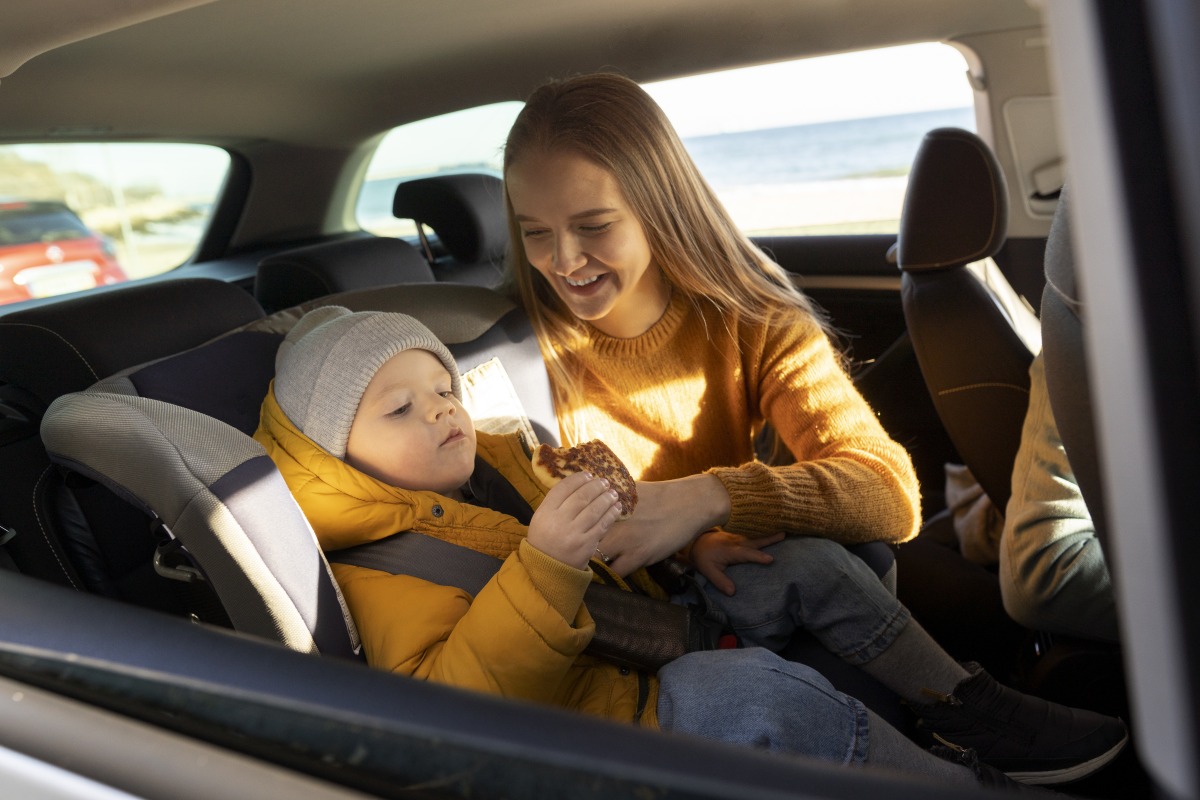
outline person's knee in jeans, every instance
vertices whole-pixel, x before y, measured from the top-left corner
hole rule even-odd
[[[860,660],[882,649],[907,620],[907,613],[872,569],[841,544],[819,537],[790,537],[763,550],[774,558],[770,564],[745,563],[728,566],[726,573],[736,587],[732,597],[704,581],[707,598],[727,616],[732,627],[746,643],[776,651],[784,649],[798,628],[810,631],[835,654],[851,660]]]
[[[694,652],[675,660],[659,671],[660,686],[657,710],[660,728],[723,741],[809,756],[836,763],[861,765],[868,756],[868,715],[860,702],[836,690],[822,675],[806,665],[790,662],[762,648]]]

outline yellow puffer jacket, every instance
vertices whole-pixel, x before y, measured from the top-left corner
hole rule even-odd
[[[272,388],[263,405],[255,438],[266,448],[313,527],[323,549],[330,551],[384,538],[401,531],[416,531],[504,559],[501,568],[476,597],[459,588],[435,584],[418,578],[335,563],[332,569],[359,629],[369,665],[402,674],[509,697],[536,701],[604,717],[656,727],[657,680],[583,654],[595,628],[582,596],[593,575],[591,569],[577,570],[547,556],[526,542],[526,527],[510,516],[426,491],[408,491],[381,483],[328,454],[297,429],[278,406]],[[528,456],[518,436],[496,436],[478,433],[479,455],[498,470],[535,509],[547,491],[533,476]]]

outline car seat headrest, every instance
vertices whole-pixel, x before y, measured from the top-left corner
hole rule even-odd
[[[243,288],[215,279],[191,278],[130,285],[17,311],[0,318],[0,381],[18,385],[47,403],[63,393],[84,389],[100,379],[125,368],[197,346],[239,326],[262,318],[265,312]]]
[[[508,235],[502,179],[486,173],[440,175],[403,182],[398,185],[393,202],[393,216],[402,219],[411,219],[432,228],[453,258],[462,263],[497,261],[502,258],[508,243]]]
[[[357,634],[313,532],[272,461],[256,441],[214,418],[154,399],[90,391],[67,394],[52,403],[42,421],[41,433],[51,460],[108,487],[119,496],[161,520],[166,530],[186,548],[212,585],[236,629],[272,639],[300,651],[356,658]]]
[[[940,128],[927,132],[913,163],[905,196],[899,232],[897,258],[900,269],[906,272],[930,271],[958,267],[995,255],[1006,239],[1008,206],[1006,183],[997,160],[988,145],[974,133],[957,128]]]
[[[387,285],[407,283],[433,282],[435,277],[429,264],[415,247],[400,239],[385,237],[366,237],[324,243],[297,248],[269,256],[259,261],[255,283],[255,296],[264,307],[273,310],[287,308],[312,299],[337,292]]]
[[[1067,190],[1065,185],[1061,191],[1056,212],[1051,224],[1051,229],[1048,235],[1044,257],[1044,265],[1046,284],[1046,290],[1053,292],[1066,308],[1077,317],[1081,317],[1083,308],[1075,273],[1075,262],[1071,235],[1069,229],[1069,220],[1066,196]]]

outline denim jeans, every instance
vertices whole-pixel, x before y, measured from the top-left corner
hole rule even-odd
[[[818,537],[790,537],[763,550],[774,557],[772,564],[736,564],[725,571],[737,589],[731,598],[699,578],[709,601],[724,613],[745,644],[780,652],[798,629],[808,630],[824,647],[850,664],[859,665],[871,660],[888,647],[910,620],[910,614],[875,572],[843,545]]]
[[[797,754],[845,765],[865,764],[868,753],[868,715],[860,701],[839,692],[811,667],[786,660],[762,648],[694,652],[677,659],[659,671],[660,688],[657,709],[660,729],[782,752]]]

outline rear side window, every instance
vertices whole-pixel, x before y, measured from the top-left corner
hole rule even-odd
[[[896,233],[910,166],[925,132],[945,125],[975,130],[973,96],[963,55],[948,45],[928,43],[807,59],[701,75],[645,85],[670,118],[696,163],[742,230],[753,235]]]
[[[211,216],[213,205],[229,167],[229,156],[217,147],[188,144],[69,144],[0,145],[0,304],[74,292],[163,273],[186,262],[195,251]]]
[[[356,210],[356,217],[362,228],[378,235],[416,238],[417,232],[413,221],[394,218],[392,214],[393,200],[397,186],[404,181],[439,174],[470,172],[483,172],[502,176],[503,147],[509,130],[523,106],[520,102],[511,101],[473,108],[419,121],[395,128],[381,142],[370,164]]]
[[[924,133],[945,125],[975,130],[973,97],[964,56],[948,44],[926,43],[749,67],[648,84],[644,86],[663,108],[701,170],[742,230],[753,235],[896,233],[909,169]],[[462,111],[397,127],[382,142],[370,166],[357,209],[359,224],[379,235],[416,237],[412,221],[393,219],[390,206],[398,182],[441,172],[490,171],[501,174],[503,142],[522,104],[509,102]]]

